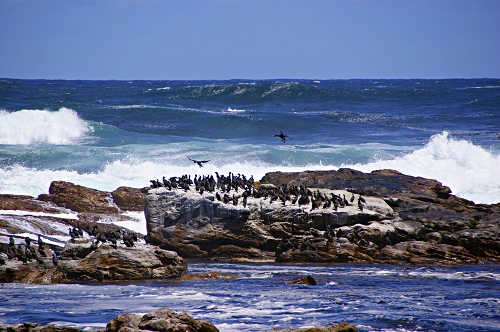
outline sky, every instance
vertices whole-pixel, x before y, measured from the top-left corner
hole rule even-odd
[[[380,78],[500,78],[500,0],[15,0],[0,0],[0,77],[31,79],[151,80],[240,79],[324,79]]]

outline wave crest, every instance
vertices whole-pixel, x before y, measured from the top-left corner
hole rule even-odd
[[[0,111],[0,144],[8,144],[12,145],[25,144],[33,144],[42,143],[47,144],[66,145],[75,144],[89,133],[91,129],[85,121],[78,117],[77,112],[71,109],[66,108],[62,108],[58,111],[52,112],[45,110],[28,110],[26,109],[14,112]]]
[[[454,195],[471,200],[478,203],[494,204],[500,202],[500,160],[500,156],[492,154],[486,150],[467,141],[453,139],[446,131],[431,137],[429,143],[422,148],[402,157],[390,160],[383,160],[363,165],[355,165],[351,167],[367,173],[378,169],[394,169],[408,175],[417,176],[437,180],[450,187]]]

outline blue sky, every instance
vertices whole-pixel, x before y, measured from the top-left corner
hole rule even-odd
[[[500,78],[500,0],[186,0],[0,0],[0,78],[87,79],[174,79],[261,79],[284,78],[337,79],[356,78]]]

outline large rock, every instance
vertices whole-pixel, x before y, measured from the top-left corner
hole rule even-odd
[[[16,260],[8,260],[5,265],[0,266],[0,282],[49,283],[54,283],[84,281],[142,280],[147,279],[179,279],[187,268],[183,259],[176,252],[164,250],[155,246],[141,243],[137,243],[134,247],[127,247],[123,245],[119,245],[115,248],[107,244],[103,244],[91,250],[92,242],[87,243],[83,242],[76,244],[69,242],[68,246],[74,248],[63,250],[62,257],[53,260],[49,254],[47,258],[40,257],[38,261],[31,261],[26,264]],[[75,246],[80,247],[79,252],[89,252],[83,259],[74,258],[73,251]]]
[[[50,201],[58,205],[72,210],[78,212],[109,213],[117,213],[120,211],[116,204],[113,201],[111,194],[107,192],[89,188],[64,181],[53,181],[49,188],[49,194],[45,194],[39,195],[38,200]]]
[[[185,258],[221,256],[218,247],[230,245],[248,249],[253,248],[264,251],[275,251],[279,242],[286,237],[305,234],[313,228],[324,231],[329,227],[335,227],[365,223],[386,218],[392,215],[393,210],[384,200],[367,196],[364,210],[360,211],[357,206],[346,206],[335,211],[333,207],[312,209],[311,204],[301,206],[297,203],[288,202],[284,205],[280,202],[264,198],[248,197],[246,208],[242,203],[241,197],[237,205],[216,200],[214,193],[205,192],[201,194],[193,190],[157,188],[149,191],[146,200],[147,237],[150,242],[171,250],[177,251]],[[352,195],[346,191],[319,190],[325,194]],[[237,196],[242,194],[233,190],[228,194]],[[234,257],[241,259],[241,250]],[[270,256],[268,254],[262,254],[254,258]],[[248,252],[252,255],[256,252]]]
[[[47,202],[34,199],[34,197],[26,195],[22,195],[0,194],[0,210],[17,210],[34,212],[57,213],[68,212],[57,205],[51,202]]]
[[[118,188],[111,193],[113,201],[121,210],[126,211],[144,211],[145,199],[148,188],[142,188],[142,189],[127,187],[122,186]]]
[[[383,170],[365,173],[349,169],[340,169],[336,171],[311,171],[296,173],[275,172],[266,174],[260,182],[260,189],[279,191],[279,188],[305,187],[318,196],[329,197],[333,194],[353,201],[351,205],[335,208],[326,204],[301,203],[293,200],[293,195],[283,202],[275,196],[249,196],[244,207],[242,203],[242,191],[231,190],[228,194],[229,200],[225,203],[216,199],[216,191],[199,193],[192,188],[178,189],[156,188],[150,190],[146,198],[146,215],[149,241],[170,250],[176,250],[186,257],[209,257],[241,260],[246,254],[248,259],[271,256],[267,252],[274,252],[276,261],[285,262],[368,262],[460,264],[469,262],[500,261],[500,205],[482,205],[454,196],[449,188],[434,180],[408,176],[392,170]],[[426,243],[430,249],[417,250],[415,243]],[[362,207],[355,202],[364,198]]]

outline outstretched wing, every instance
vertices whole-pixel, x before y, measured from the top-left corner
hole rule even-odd
[[[205,163],[211,161],[209,160],[196,160],[192,159],[189,157],[187,158],[195,163]]]

